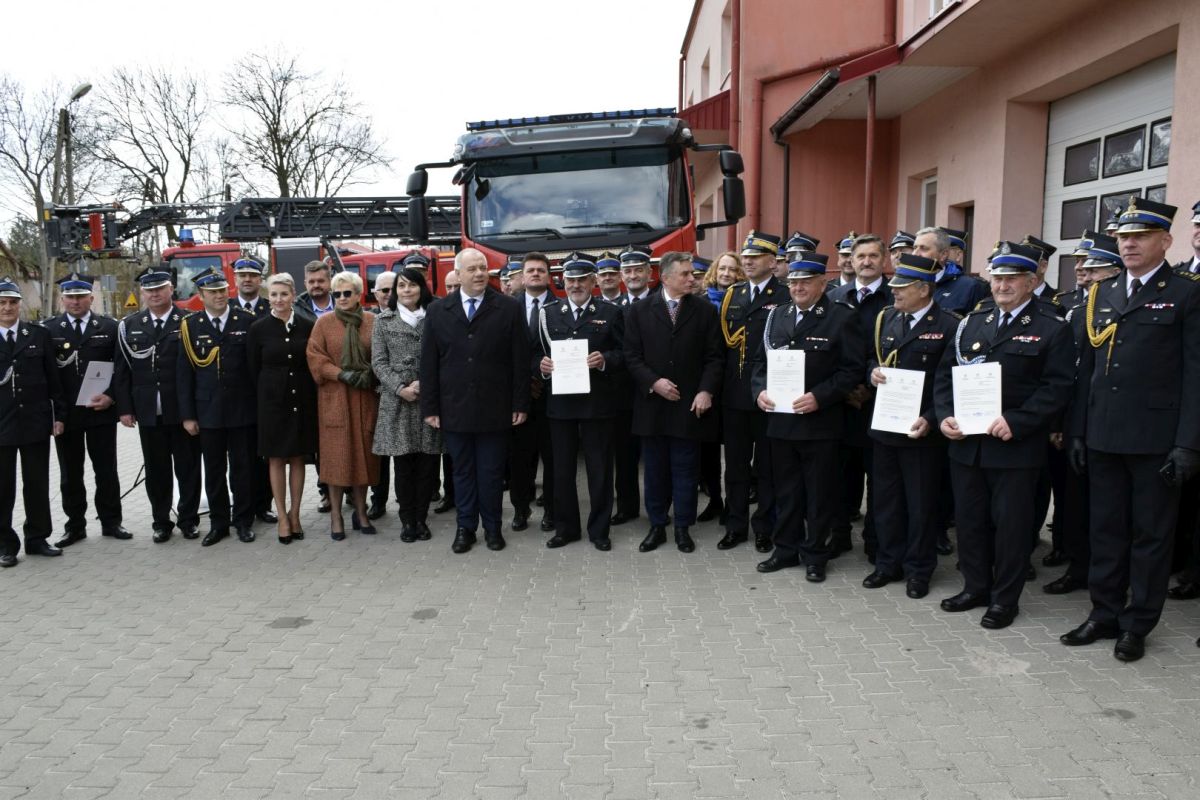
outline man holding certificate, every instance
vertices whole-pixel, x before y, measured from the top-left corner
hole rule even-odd
[[[611,550],[609,533],[613,502],[613,422],[628,386],[617,380],[625,365],[622,347],[625,313],[617,306],[592,297],[596,282],[596,264],[586,257],[575,252],[562,264],[567,300],[541,311],[540,373],[549,384],[546,411],[550,429],[556,491],[554,510],[555,535],[546,542],[547,548],[558,548],[581,538],[580,514],[576,481],[578,455],[582,444],[590,502],[587,526],[589,539],[599,551]]]
[[[791,302],[773,309],[765,327],[763,346],[756,356],[751,383],[759,408],[768,413],[767,434],[770,440],[777,509],[773,555],[756,566],[764,574],[805,563],[807,581],[823,582],[828,561],[833,555],[829,542],[838,509],[838,451],[845,427],[845,399],[866,373],[866,343],[853,307],[825,295],[827,256],[805,252],[789,265],[788,285]]]
[[[939,430],[933,403],[934,380],[945,349],[952,344],[960,317],[939,307],[933,299],[938,264],[934,260],[902,252],[896,257],[896,272],[890,282],[895,304],[881,311],[875,320],[869,378],[876,391],[870,436],[874,442],[872,495],[878,547],[874,571],[863,580],[863,587],[874,589],[907,577],[906,594],[915,600],[927,596],[929,581],[937,561],[938,510],[946,442]]]
[[[1008,627],[1016,617],[1032,545],[1030,535],[1038,477],[1046,461],[1046,441],[1068,401],[1074,376],[1074,349],[1069,327],[1055,313],[1032,300],[1040,252],[1030,246],[1001,242],[989,268],[994,307],[971,312],[958,326],[953,344],[945,349],[935,384],[935,407],[942,432],[948,439],[964,591],[940,602],[943,610],[955,613],[986,605],[982,627],[994,629]]]

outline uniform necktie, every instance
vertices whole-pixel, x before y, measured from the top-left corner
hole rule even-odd
[[[221,333],[221,318],[212,318],[212,324],[217,334]]]
[[[15,335],[14,331],[10,329],[6,335],[6,340],[10,347],[15,344]]]
[[[1006,312],[1002,317],[999,325],[998,332],[1001,332],[1008,326],[1011,321],[1012,317],[1010,312]]]
[[[911,316],[908,314],[903,314],[902,317],[902,327],[901,325],[902,337],[908,334],[911,328]]]
[[[675,300],[670,300],[668,304],[670,318],[673,326],[675,324],[677,316],[679,301]]]
[[[858,303],[861,305],[867,297],[871,294],[871,290],[865,287],[860,289],[858,293]]]
[[[245,310],[253,314],[254,312],[254,304],[248,301],[244,305]]]
[[[760,291],[759,286],[753,286],[751,293],[751,302],[752,304],[757,301]]]
[[[539,301],[535,298],[532,302],[532,309],[529,318],[529,325],[531,328],[537,325]]]
[[[467,319],[471,320],[475,314],[476,310],[476,298],[468,298],[468,302]]]
[[[1139,278],[1135,278],[1130,282],[1129,289],[1129,297],[1131,298],[1136,295],[1143,285]]]
[[[160,336],[163,330],[163,319],[155,319],[154,323],[155,327],[155,335]]]
[[[75,335],[81,337],[83,332],[83,320],[76,318],[74,321]]]
[[[580,321],[583,309],[581,307],[577,307],[574,312],[575,318],[575,322],[577,323]]]
[[[796,325],[799,325],[802,320],[804,316],[804,311],[798,308],[796,314]]]

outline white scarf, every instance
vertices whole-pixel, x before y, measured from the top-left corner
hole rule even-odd
[[[401,320],[414,329],[417,327],[417,323],[425,317],[425,309],[419,308],[411,311],[402,305],[398,304],[396,311]]]

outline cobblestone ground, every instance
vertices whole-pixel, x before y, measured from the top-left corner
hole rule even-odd
[[[800,569],[760,577],[752,548],[718,552],[715,523],[698,527],[698,552],[637,553],[642,524],[617,528],[611,554],[580,544],[546,551],[541,533],[510,534],[507,551],[451,555],[452,520],[438,516],[430,543],[401,544],[393,505],[377,536],[330,542],[313,501],[303,520],[309,538],[284,548],[265,525],[252,545],[229,540],[202,551],[197,540],[151,544],[145,497],[140,486],[126,500],[130,543],[90,537],[57,559],[29,558],[0,575],[0,798],[630,798],[1194,798],[1200,763],[1200,616],[1195,603],[1171,603],[1143,661],[1127,667],[1111,658],[1111,644],[1068,650],[1056,638],[1085,617],[1086,597],[1049,598],[1036,586],[1025,594],[1017,623],[1000,633],[979,628],[980,611],[950,616],[936,602],[960,587],[951,563],[939,567],[930,597],[912,602],[900,584],[869,592],[858,585],[868,569],[860,551],[835,561],[825,585],[807,585]],[[130,487],[141,463],[135,432],[120,430],[123,486]]]

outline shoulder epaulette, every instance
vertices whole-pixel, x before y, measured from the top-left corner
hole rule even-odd
[[[985,301],[980,301],[975,307],[968,312],[966,316],[985,313],[989,313],[994,310],[994,306],[984,306]]]
[[[842,306],[853,311],[856,307],[851,303],[847,300],[839,298],[835,299],[831,299],[833,304]]]
[[[939,307],[939,310],[944,314],[951,316],[955,321],[959,321],[962,319],[962,315],[948,309],[942,308]]]
[[[1200,281],[1200,273],[1195,273],[1188,271],[1178,272],[1176,274],[1194,282]]]

